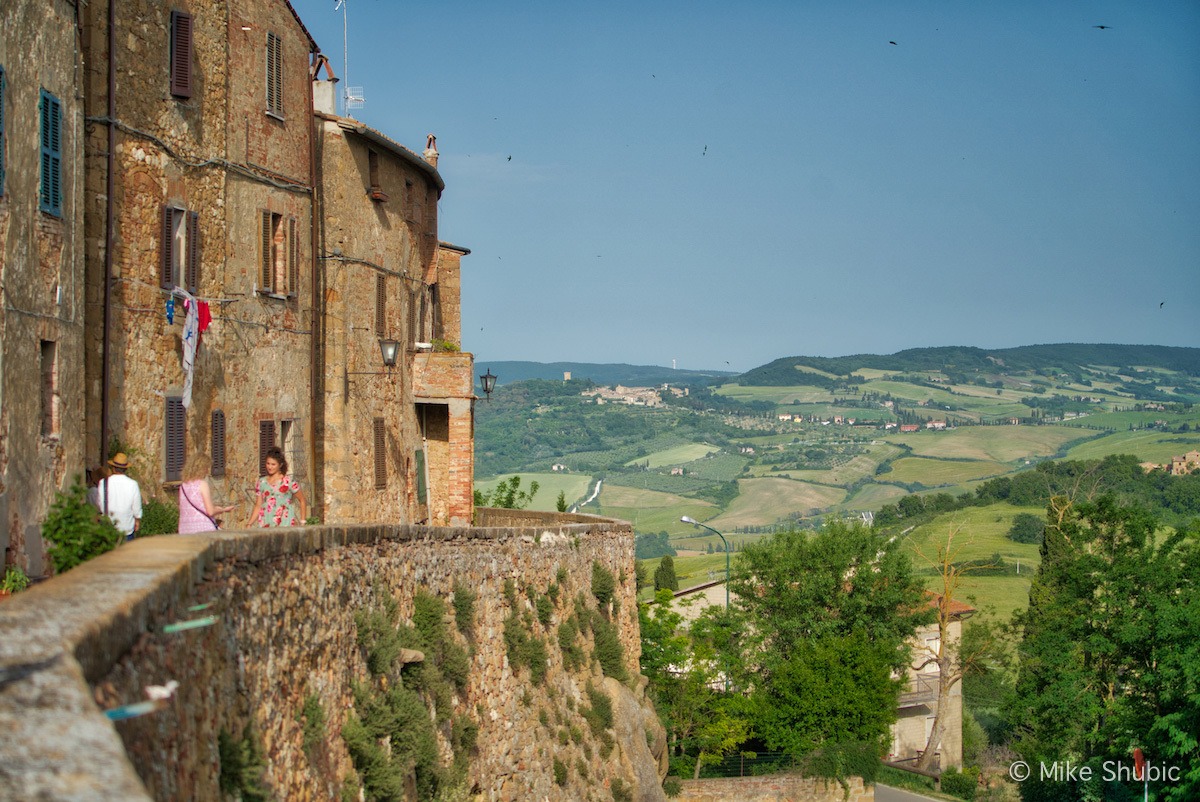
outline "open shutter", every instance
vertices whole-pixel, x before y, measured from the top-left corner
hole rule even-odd
[[[179,11],[172,11],[171,21],[170,64],[170,91],[172,95],[183,98],[190,98],[192,94],[192,15]]]
[[[275,425],[273,420],[265,420],[259,422],[259,471],[260,475],[265,475],[266,471],[265,466],[266,452],[275,446]]]
[[[224,476],[226,471],[226,422],[224,410],[213,410],[212,415],[211,436],[212,476],[217,477]]]
[[[287,265],[288,272],[287,279],[288,286],[287,293],[289,297],[294,297],[298,294],[299,254],[296,219],[292,216],[288,220],[287,243],[287,252],[288,256]]]
[[[168,206],[163,206],[161,215],[160,248],[160,286],[165,289],[173,289],[174,282],[173,269],[175,242],[173,228],[175,210]]]
[[[187,251],[186,282],[188,290],[193,293],[197,293],[199,288],[200,272],[200,244],[199,237],[198,212],[187,212]]]
[[[374,466],[375,489],[385,489],[387,484],[386,443],[386,434],[384,418],[373,418]]]
[[[273,260],[272,256],[273,236],[272,215],[270,211],[264,209],[261,213],[261,240],[262,250],[261,289],[266,292],[271,292],[273,288]]]
[[[185,432],[185,411],[181,397],[167,397],[165,415],[166,420],[165,443],[165,481],[180,481],[186,453]]]

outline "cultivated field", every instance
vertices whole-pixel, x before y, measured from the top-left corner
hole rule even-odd
[[[739,496],[730,504],[725,512],[714,519],[710,524],[720,530],[741,526],[768,525],[792,512],[830,507],[845,499],[845,491],[839,488],[826,487],[777,478],[739,479]]]
[[[695,443],[677,446],[669,449],[655,452],[644,457],[639,457],[629,461],[626,465],[644,464],[651,468],[679,465],[703,458],[709,454],[719,451],[719,447],[703,443]]]
[[[628,521],[640,532],[653,533],[661,531],[676,532],[683,525],[678,522],[681,515],[689,515],[701,521],[711,516],[716,508],[710,503],[673,494],[614,485],[605,482],[601,492],[598,507],[587,506],[583,511]]]
[[[1111,454],[1134,454],[1142,461],[1163,463],[1173,456],[1181,455],[1188,451],[1200,448],[1200,432],[1193,432],[1185,434],[1156,430],[1139,430],[1135,431],[1118,431],[1099,439],[1085,442],[1068,450],[1067,458],[1080,460],[1101,458]]]
[[[954,485],[978,479],[997,476],[1011,471],[1011,466],[998,462],[983,460],[972,460],[968,461],[907,457],[891,462],[891,471],[878,477],[883,481],[892,481],[907,484],[919,483],[927,487],[933,487]]]
[[[924,431],[911,435],[888,435],[888,441],[909,445],[914,455],[923,456],[1010,462],[1026,459],[1052,456],[1067,443],[1088,436],[1086,432],[1064,426],[985,426],[959,428],[951,431],[935,432]]]
[[[582,474],[546,473],[521,473],[520,491],[528,491],[531,482],[538,481],[539,489],[528,509],[554,512],[559,492],[564,492],[568,505],[580,502],[590,494],[590,489],[593,482],[590,476]],[[500,481],[509,479],[513,474],[507,474],[485,481],[476,481],[473,488],[485,492],[490,492]]]

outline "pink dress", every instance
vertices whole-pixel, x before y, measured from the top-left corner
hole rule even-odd
[[[179,487],[179,520],[178,533],[185,534],[214,531],[216,527],[213,522],[204,511],[204,502],[201,493],[201,484],[207,480],[201,479],[184,481]]]

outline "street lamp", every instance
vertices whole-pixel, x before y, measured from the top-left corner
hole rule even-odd
[[[490,366],[484,375],[480,375],[481,385],[483,391],[489,403],[490,403],[490,396],[494,389],[497,377],[490,373]]]
[[[726,599],[725,606],[727,613],[729,608],[729,589],[730,567],[730,555],[728,543],[725,537],[722,533],[715,529],[697,521],[689,516],[681,516],[681,522],[706,529],[716,534],[721,540],[724,546],[726,557],[726,572],[725,591]]]

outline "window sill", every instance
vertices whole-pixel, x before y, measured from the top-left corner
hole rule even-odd
[[[296,294],[280,294],[272,291],[259,289],[256,293],[261,297],[273,300],[286,302],[298,300]]]
[[[269,110],[265,111],[266,116],[276,120],[282,123],[286,121],[283,115],[279,113]]]

